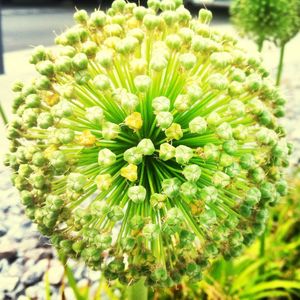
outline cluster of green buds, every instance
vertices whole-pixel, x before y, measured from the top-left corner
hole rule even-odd
[[[13,183],[20,192],[26,214],[37,224],[40,231],[51,238],[60,255],[82,260],[92,268],[101,270],[108,280],[119,279],[122,283],[130,284],[143,277],[150,286],[171,286],[179,282],[183,276],[196,280],[200,280],[202,272],[218,254],[228,258],[235,257],[263,231],[270,204],[274,205],[287,190],[282,171],[287,165],[291,147],[285,140],[285,132],[276,119],[284,114],[284,100],[269,78],[257,54],[249,54],[239,46],[235,38],[209,27],[213,15],[203,8],[195,19],[179,0],[148,0],[148,8],[121,0],[115,0],[107,11],[96,10],[89,16],[85,10],[76,11],[74,18],[77,24],[55,38],[57,46],[52,51],[40,46],[33,51],[31,61],[39,74],[30,84],[17,83],[12,87],[16,94],[13,104],[15,116],[8,127],[8,137],[11,141],[10,150],[5,163],[14,170]]]
[[[295,36],[300,31],[300,4],[299,0],[234,0],[231,6],[231,13],[233,22],[241,33],[252,38],[260,45],[265,40],[269,40],[275,43],[276,45],[281,46],[285,44]]]

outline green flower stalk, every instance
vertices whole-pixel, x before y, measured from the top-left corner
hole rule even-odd
[[[62,257],[82,260],[93,269],[101,270],[108,280],[118,279],[128,285],[142,278],[150,286],[171,286],[179,282],[183,276],[198,281],[203,271],[216,256],[235,257],[263,231],[270,206],[274,205],[287,190],[282,171],[287,165],[291,147],[285,140],[285,132],[276,119],[283,115],[284,100],[269,78],[257,54],[250,54],[241,48],[233,37],[210,28],[211,12],[202,9],[194,20],[179,0],[148,0],[148,8],[120,0],[115,0],[106,13],[97,9],[89,16],[85,10],[78,10],[73,17],[78,24],[56,37],[57,48],[50,50],[40,46],[33,51],[31,59],[39,74],[30,84],[16,83],[13,88],[16,94],[13,104],[15,116],[8,127],[8,137],[11,141],[10,152],[5,163],[14,170],[13,183],[19,190],[26,213],[37,224],[40,231],[49,237]]]
[[[232,16],[232,20],[237,29],[242,35],[247,36],[254,40],[257,44],[260,51],[262,49],[264,41],[268,40],[272,42],[281,49],[280,52],[280,57],[277,76],[277,85],[279,85],[283,67],[283,61],[285,46],[300,30],[300,2],[297,0],[235,0],[232,4],[230,10]]]

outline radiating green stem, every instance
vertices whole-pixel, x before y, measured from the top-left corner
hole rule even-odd
[[[258,51],[261,52],[263,47],[264,41],[264,40],[262,37],[258,42]]]
[[[265,231],[264,231],[260,238],[260,249],[259,256],[262,260],[264,258],[265,254]],[[262,275],[264,274],[265,270],[265,268],[264,263],[260,266],[259,270],[259,274]]]
[[[8,121],[4,111],[0,102],[0,113],[2,120],[5,126],[7,124],[8,122]]]
[[[128,300],[147,300],[148,298],[148,290],[147,286],[144,285],[145,280],[143,279],[141,279],[133,285],[128,287]]]
[[[277,71],[276,84],[278,86],[280,85],[281,79],[283,68],[283,63],[285,47],[285,45],[284,43],[281,47],[280,52],[280,58]]]

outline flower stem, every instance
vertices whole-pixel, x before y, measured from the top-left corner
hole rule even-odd
[[[264,231],[261,236],[260,239],[260,250],[259,255],[260,259],[263,259],[265,254],[265,231]],[[259,270],[259,274],[262,275],[264,274],[265,270],[265,268],[264,263],[260,266]]]
[[[5,126],[8,122],[8,121],[2,106],[0,102],[0,113],[2,120]]]
[[[148,290],[147,286],[144,285],[144,279],[140,279],[140,280],[131,286],[129,286],[127,290],[128,294],[128,300],[137,300],[135,299],[143,300],[147,300],[148,298]]]
[[[283,66],[283,61],[285,48],[285,44],[284,43],[281,47],[280,52],[280,58],[278,67],[277,71],[276,84],[278,87],[280,84],[282,74]]]

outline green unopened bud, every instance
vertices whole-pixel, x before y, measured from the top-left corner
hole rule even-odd
[[[98,154],[98,161],[99,165],[103,167],[107,167],[115,163],[116,161],[116,155],[110,150],[106,148],[100,150]]]
[[[68,73],[71,72],[72,68],[72,59],[70,57],[66,56],[60,56],[55,62],[55,70],[58,72],[64,73]]]
[[[216,202],[216,201],[218,197],[218,190],[213,186],[206,186],[200,191],[200,195],[201,199],[205,202],[212,202],[212,203]]]
[[[168,196],[161,194],[156,193],[152,194],[150,198],[150,202],[151,206],[155,208],[160,209],[164,208],[166,203],[167,197]]]
[[[211,53],[210,59],[211,63],[217,68],[222,69],[228,67],[232,62],[232,56],[227,52],[216,52],[212,54]]]
[[[217,74],[213,74],[208,78],[208,82],[210,86],[214,89],[219,90],[225,90],[228,86],[228,81],[224,75],[216,73]]]
[[[181,112],[188,110],[190,107],[191,106],[190,99],[188,96],[189,95],[178,95],[175,100],[174,105],[175,109],[176,109]]]
[[[179,195],[179,192],[181,184],[180,180],[177,178],[171,178],[169,179],[164,179],[162,182],[162,187],[164,194],[165,194],[170,198],[174,198]]]
[[[107,16],[106,15],[103,11],[96,11],[91,14],[89,22],[92,26],[97,27],[103,27],[106,23]]]
[[[206,24],[210,24],[210,23],[212,19],[212,12],[206,9],[200,9],[199,11],[198,18],[200,22]]]
[[[182,196],[190,200],[196,198],[198,190],[198,188],[196,184],[192,182],[184,182],[180,187],[180,192]]]
[[[228,140],[232,138],[232,129],[229,123],[225,122],[224,122],[216,128],[216,133],[221,139]]]
[[[86,116],[87,120],[88,120],[93,123],[98,125],[102,122],[104,118],[104,114],[102,108],[101,108],[98,106],[92,106],[94,107],[90,107],[86,108]]]
[[[116,139],[119,133],[120,133],[120,129],[119,125],[111,122],[105,122],[102,127],[102,134],[103,138],[107,140],[111,140]]]
[[[151,83],[151,78],[149,76],[143,75],[139,75],[134,78],[134,82],[135,86],[139,92],[145,93],[146,92],[149,90]]]
[[[47,60],[39,62],[36,66],[37,71],[42,75],[49,77],[54,75],[54,65],[51,61]]]
[[[184,69],[188,70],[192,69],[195,65],[197,61],[197,59],[195,55],[191,53],[180,54],[179,60]]]
[[[141,151],[137,148],[139,147],[134,147],[127,149],[124,153],[124,160],[126,161],[130,164],[138,165],[139,164],[142,162],[143,158]]]
[[[245,203],[246,201],[247,205],[253,206],[257,204],[260,201],[261,197],[261,193],[259,189],[255,187],[254,187],[250,189],[246,192]]]
[[[175,147],[174,147],[168,143],[164,143],[160,145],[159,156],[160,159],[164,161],[171,159],[174,157],[175,157],[175,153],[176,151]]]
[[[179,140],[182,138],[183,134],[180,124],[175,123],[171,123],[173,124],[168,128],[165,131],[166,137],[170,140],[174,139]]]
[[[189,181],[195,182],[198,181],[201,175],[201,169],[198,165],[194,164],[190,165],[189,165],[184,168],[182,174],[183,172],[184,177]]]
[[[163,112],[158,112],[156,116],[156,121],[158,126],[163,130],[164,130],[170,127],[173,121],[173,117],[172,113],[168,112],[161,111]]]
[[[194,154],[193,153],[193,149],[192,149],[189,147],[183,145],[179,145],[181,146],[176,147],[175,154],[176,162],[179,164],[187,164],[191,158],[192,158]]]
[[[87,180],[85,176],[79,173],[70,173],[68,176],[67,183],[67,187],[71,190],[76,192],[80,192],[83,189],[87,182]]]
[[[113,64],[113,52],[109,50],[100,50],[96,55],[96,60],[102,67],[107,68],[111,68]]]
[[[52,107],[51,112],[53,116],[60,118],[66,118],[72,115],[73,114],[73,110],[71,104],[67,101],[63,100],[59,102],[59,103]]]
[[[165,41],[168,47],[172,50],[176,50],[180,49],[180,48],[182,44],[182,42],[180,36],[176,34],[171,34],[167,36]]]
[[[70,129],[66,128],[61,128],[63,129],[59,129],[56,133],[56,135],[60,143],[61,142],[63,144],[67,144],[73,141],[75,136],[74,131]]]
[[[243,154],[240,158],[240,164],[242,168],[247,170],[254,169],[256,165],[255,157],[251,154],[249,153],[245,153],[247,154]]]
[[[145,201],[146,195],[146,189],[142,186],[133,186],[128,189],[128,195],[129,199],[136,203],[143,203]]]
[[[170,108],[170,101],[167,97],[161,96],[153,99],[152,104],[153,109],[156,114],[160,112],[168,112]]]
[[[74,13],[73,17],[76,22],[80,24],[86,24],[89,17],[87,11],[85,10],[78,10]]]
[[[74,66],[76,70],[85,70],[87,68],[88,64],[88,59],[86,55],[87,54],[81,53],[77,53],[72,59],[73,66]]]
[[[50,161],[50,162],[53,167],[58,170],[64,169],[66,165],[67,161],[65,156],[63,152],[59,151],[55,151],[51,154]]]
[[[143,236],[148,240],[153,240],[157,238],[159,236],[160,232],[160,228],[158,224],[152,224],[150,223],[145,225],[142,231]]]
[[[102,91],[108,90],[111,86],[111,85],[110,81],[108,77],[104,75],[98,75],[93,79],[93,83],[96,88]]]
[[[149,139],[142,139],[139,143],[137,147],[137,150],[143,155],[152,155],[154,153],[155,149],[153,142]]]
[[[112,182],[112,178],[110,174],[99,174],[95,179],[96,184],[100,192],[109,190],[110,187]]]
[[[42,152],[35,152],[32,157],[32,161],[33,165],[37,166],[39,167],[44,165],[46,161],[46,159],[43,154]]]
[[[109,215],[107,215],[109,219],[115,222],[118,221],[122,220],[124,216],[123,209],[119,206],[115,205],[117,206],[114,206],[108,214]]]
[[[27,96],[25,100],[26,107],[30,108],[34,108],[39,107],[41,103],[41,99],[38,95],[34,94],[31,94]]]
[[[217,187],[219,187],[223,188],[229,185],[230,183],[230,177],[226,174],[224,172],[218,171],[216,172],[215,172],[212,178],[212,180],[213,184]]]
[[[162,71],[167,67],[168,63],[167,59],[165,57],[161,57],[157,55],[155,56],[153,56],[150,62],[150,68],[155,71],[157,72],[161,72]]]
[[[191,133],[204,134],[206,132],[207,128],[207,123],[204,118],[200,117],[195,117],[189,124],[189,128]]]

